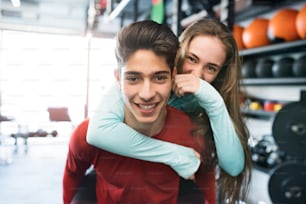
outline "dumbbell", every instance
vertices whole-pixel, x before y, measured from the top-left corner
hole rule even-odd
[[[58,134],[59,133],[55,130],[54,130],[49,133],[46,131],[42,129],[39,129],[35,132],[31,132],[30,131],[29,136],[33,137],[37,136],[38,137],[47,137],[49,135],[53,135],[51,136],[56,137]]]
[[[292,68],[294,61],[294,59],[290,57],[286,56],[285,56],[276,61],[275,62],[272,67],[272,71],[273,77],[279,78],[284,77],[292,77],[293,73],[292,72]]]
[[[267,58],[263,58],[265,59],[260,59],[256,65],[256,67],[255,72],[258,78],[269,78],[273,76],[272,71],[272,67],[274,63],[274,60]]]
[[[256,65],[256,60],[248,60],[246,61],[245,61],[242,67],[242,70],[241,70],[243,78],[256,78],[256,71],[255,73]]]
[[[305,163],[297,161],[288,161],[276,166],[273,170],[268,182],[268,187],[269,195],[273,203],[282,203],[291,204],[306,203],[306,176],[305,171],[306,173],[306,167]]]
[[[306,60],[306,55],[303,55],[301,56],[295,60],[295,61],[292,66],[292,71],[294,76],[297,77],[305,77],[306,75],[306,66],[305,68]]]
[[[269,136],[266,136],[258,142],[252,149],[252,161],[258,165],[263,167],[270,168],[276,166],[276,165],[281,163],[285,160],[285,156],[286,156],[283,152],[279,150],[277,146],[272,140]]]

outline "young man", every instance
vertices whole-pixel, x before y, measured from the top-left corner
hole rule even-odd
[[[174,143],[194,148],[197,152],[204,153],[205,147],[204,135],[192,134],[194,127],[186,114],[167,105],[171,90],[173,78],[174,61],[179,44],[178,40],[169,27],[150,21],[143,21],[134,23],[122,29],[117,35],[116,53],[118,69],[114,72],[124,101],[124,122],[141,133],[157,139]],[[195,176],[195,181],[200,190],[193,190],[180,188],[180,177],[167,165],[134,159],[122,156],[93,147],[86,142],[86,136],[88,125],[88,120],[84,120],[74,131],[71,137],[63,181],[63,198],[65,204],[71,203],[72,199],[85,175],[86,170],[93,164],[96,174],[96,194],[98,203],[129,203],[133,204],[154,203],[176,204],[195,199],[197,203],[204,203],[204,196],[209,203],[215,203],[215,181],[214,172],[209,165],[201,165]]]

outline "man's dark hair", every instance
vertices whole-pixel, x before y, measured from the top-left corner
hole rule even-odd
[[[178,39],[171,29],[166,25],[157,23],[149,20],[144,20],[146,21],[141,21],[130,24],[128,26],[124,27],[118,32],[116,40],[116,55],[118,66],[119,73],[121,69],[126,63],[132,54],[141,49],[152,50],[156,55],[165,57],[166,61],[170,68],[172,73],[174,65],[176,54],[179,47]]]

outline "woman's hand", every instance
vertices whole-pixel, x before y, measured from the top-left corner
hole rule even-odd
[[[195,181],[195,174],[194,174],[187,179],[194,181]],[[200,154],[196,151],[194,150],[195,155],[200,159],[201,159],[201,158]]]
[[[192,94],[196,93],[199,88],[200,84],[200,79],[192,74],[177,74],[175,77],[173,86],[173,90],[177,96],[182,96],[187,93],[191,93]]]

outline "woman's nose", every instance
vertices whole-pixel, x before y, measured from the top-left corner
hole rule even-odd
[[[195,76],[200,78],[202,75],[202,66],[198,65],[197,66],[193,66],[193,67],[194,68],[190,69],[190,73],[194,75]]]
[[[200,78],[202,75],[202,66],[200,65],[193,65],[193,66],[186,69],[184,73],[187,74],[193,74],[195,76]]]

